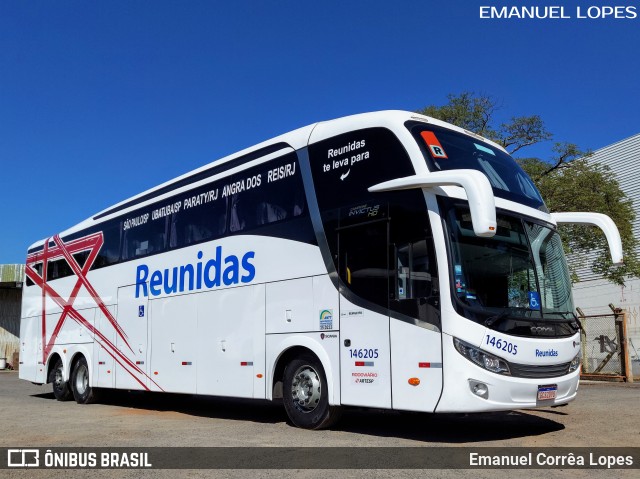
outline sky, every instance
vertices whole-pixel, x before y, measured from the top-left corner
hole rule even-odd
[[[634,0],[619,3],[636,8],[637,18],[577,18],[576,7],[608,3],[564,0],[499,1],[495,0],[339,1],[306,2],[125,0],[94,1],[0,0],[0,192],[3,202],[0,230],[0,264],[24,262],[29,244],[62,231],[109,206],[205,164],[298,127],[351,114],[386,109],[416,110],[431,104],[444,104],[448,94],[469,91],[490,95],[498,100],[497,122],[521,115],[541,115],[556,141],[568,141],[593,151],[640,132],[640,4]],[[480,19],[480,6],[563,6],[566,19]],[[552,141],[521,151],[526,156],[549,157]]]

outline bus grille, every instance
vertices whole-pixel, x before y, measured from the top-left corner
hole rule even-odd
[[[569,369],[571,362],[552,365],[526,365],[510,363],[509,364],[511,375],[515,377],[530,378],[546,378],[559,377],[568,374]]]

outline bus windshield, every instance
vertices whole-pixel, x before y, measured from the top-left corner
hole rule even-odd
[[[497,214],[497,232],[494,237],[486,238],[476,236],[473,231],[470,212],[467,206],[443,199],[445,221],[447,225],[449,245],[452,257],[452,272],[454,295],[459,305],[475,314],[465,315],[473,319],[487,323],[506,317],[539,320],[570,320],[574,318],[570,278],[559,235],[556,231],[545,225],[502,213]]]
[[[548,213],[548,211],[537,189],[531,180],[514,159],[503,151],[479,139],[447,129],[422,123],[416,123],[409,128],[423,151],[428,166],[431,171],[437,171],[459,169],[471,169],[479,171],[486,175],[496,196],[509,200],[521,203]]]

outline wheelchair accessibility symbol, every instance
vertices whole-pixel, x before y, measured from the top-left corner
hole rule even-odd
[[[528,292],[529,306],[530,309],[535,310],[540,310],[540,296],[539,292]]]

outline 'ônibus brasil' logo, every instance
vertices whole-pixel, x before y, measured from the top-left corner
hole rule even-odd
[[[250,283],[255,277],[255,267],[251,261],[255,256],[255,251],[250,251],[244,254],[241,259],[234,255],[229,255],[222,259],[222,246],[217,246],[214,257],[205,261],[199,261],[194,264],[189,263],[184,265],[154,271],[150,273],[149,268],[146,264],[138,265],[136,273],[136,284],[135,297],[152,295],[157,296],[164,293],[168,295],[173,293],[198,290],[205,288],[209,289],[241,283]],[[197,255],[198,260],[203,260],[203,254],[200,250]]]

